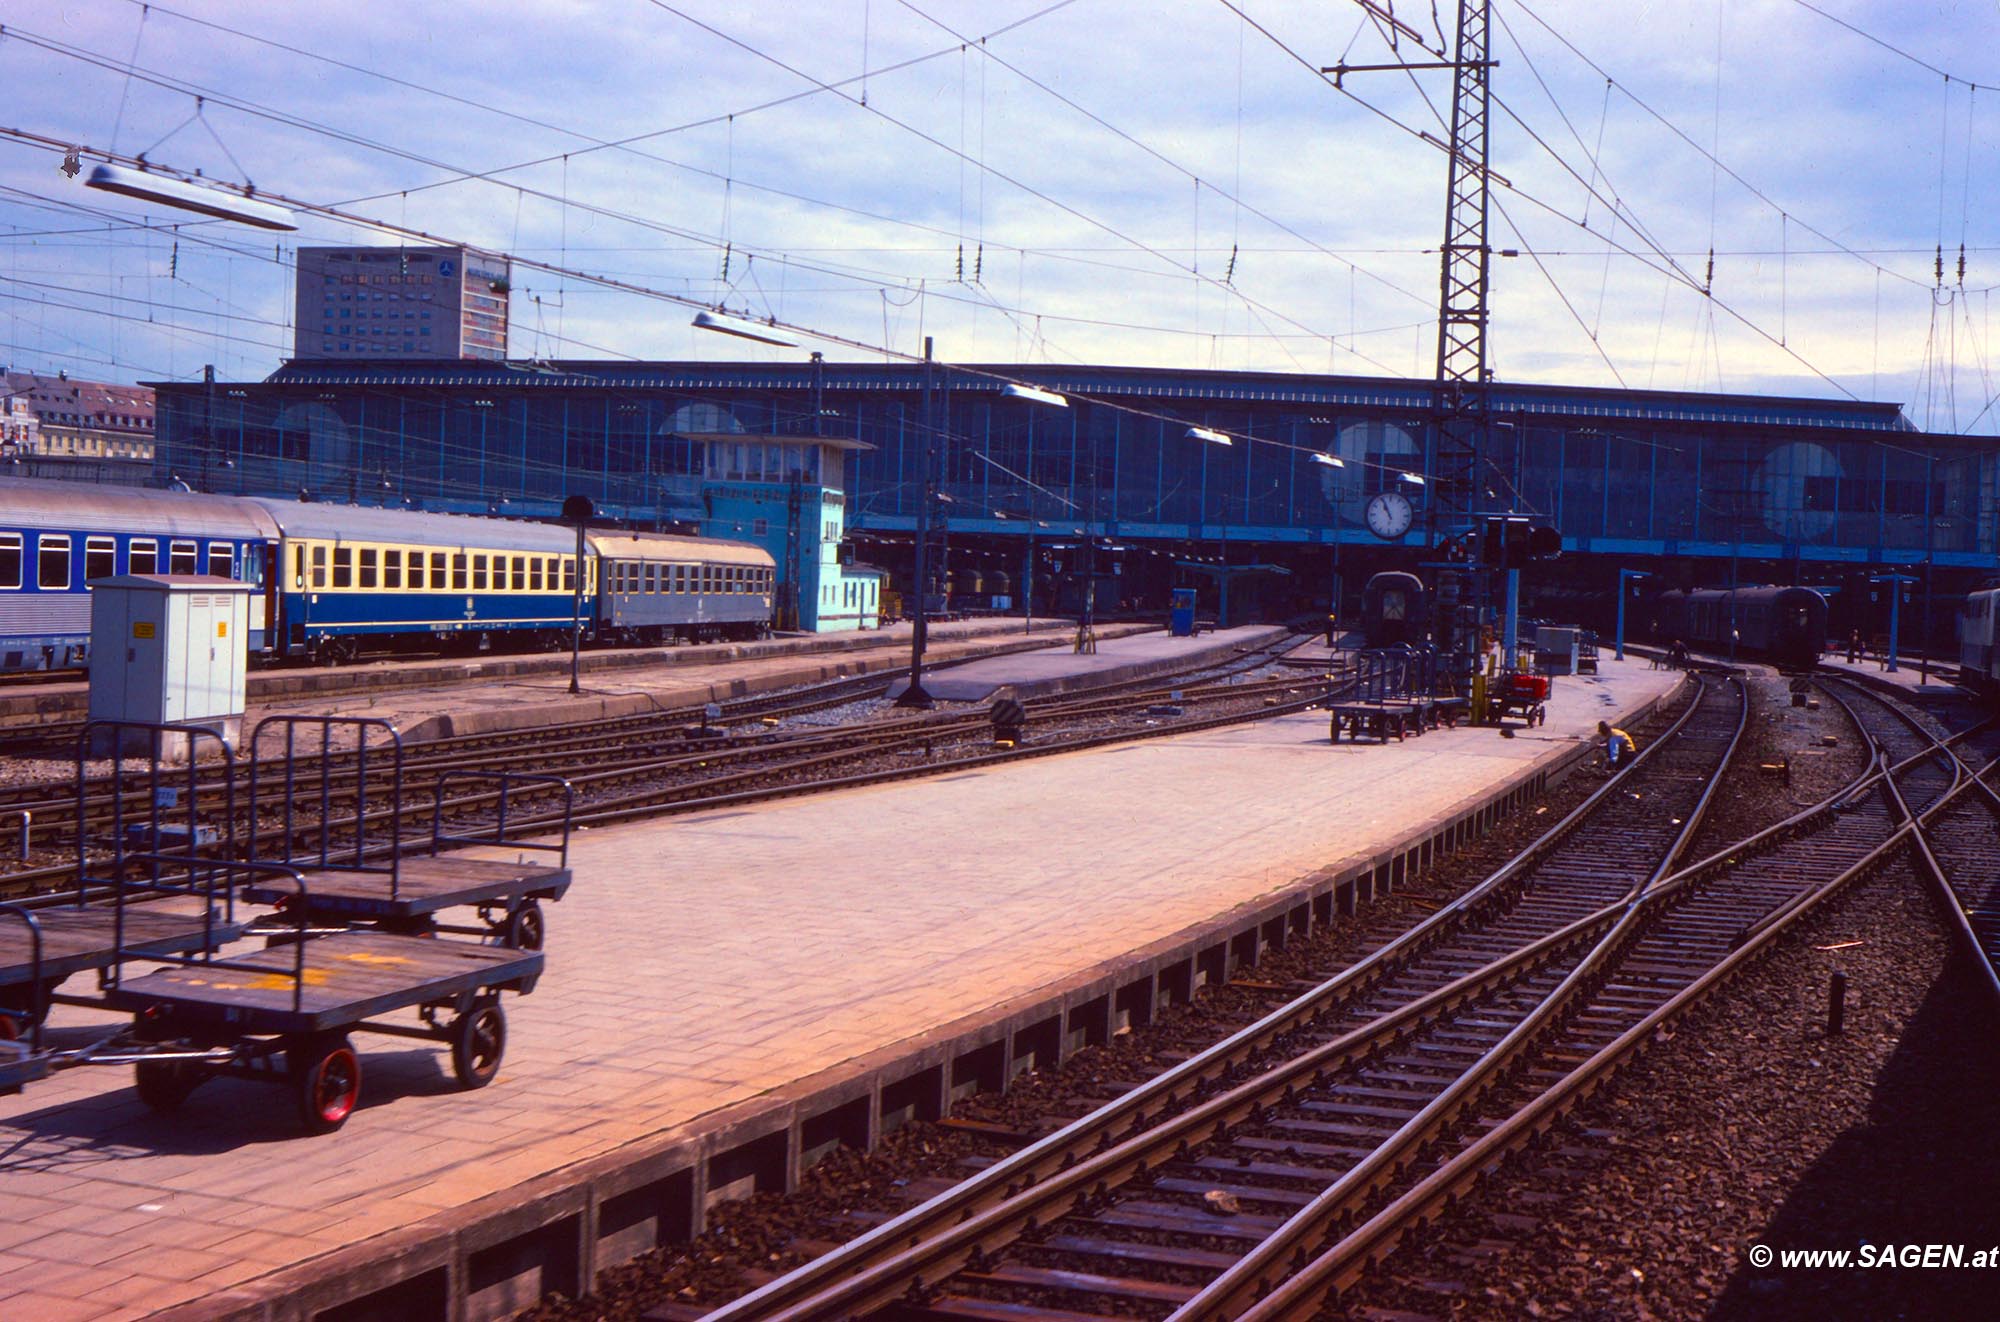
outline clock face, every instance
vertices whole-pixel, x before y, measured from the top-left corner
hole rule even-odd
[[[1413,519],[1413,510],[1409,500],[1400,493],[1391,491],[1378,494],[1368,503],[1365,513],[1366,525],[1375,536],[1386,541],[1400,538],[1409,530]]]

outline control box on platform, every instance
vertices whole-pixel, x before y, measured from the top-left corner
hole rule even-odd
[[[246,703],[247,640],[253,585],[214,576],[137,574],[91,580],[91,617],[89,717],[135,722],[195,724],[216,732],[233,747],[239,742]],[[145,731],[128,731],[119,753],[148,754],[151,738]],[[164,739],[158,754],[166,761],[186,760],[189,739]],[[105,757],[115,750],[93,745],[92,754]]]

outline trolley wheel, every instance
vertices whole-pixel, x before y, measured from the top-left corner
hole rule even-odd
[[[513,912],[506,921],[502,935],[502,945],[520,950],[537,951],[543,948],[546,934],[545,919],[539,901],[529,900]]]
[[[455,1019],[449,1029],[454,1072],[461,1086],[469,1090],[484,1087],[497,1076],[506,1043],[506,1019],[496,996],[477,999],[468,1011]]]
[[[287,1063],[301,1121],[306,1131],[316,1134],[332,1133],[343,1125],[358,1102],[362,1075],[358,1057],[346,1035],[335,1033],[302,1037],[287,1045]]]
[[[193,1062],[177,1060],[142,1061],[135,1062],[135,1084],[139,1098],[155,1112],[167,1113],[177,1110],[191,1092],[206,1079],[205,1071]]]

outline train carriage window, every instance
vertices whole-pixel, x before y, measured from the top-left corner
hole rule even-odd
[[[135,538],[128,543],[127,556],[127,572],[133,574],[152,574],[157,572],[157,544],[151,539],[141,539]]]
[[[660,566],[656,564],[648,564],[646,570],[645,591],[649,594],[655,594],[659,593]]]
[[[91,536],[86,539],[85,556],[85,582],[115,575],[115,538]]]
[[[475,554],[472,558],[472,590],[482,592],[487,590],[488,570],[488,556],[484,554]]]
[[[561,573],[561,563],[558,557],[551,556],[543,558],[545,570],[545,580],[548,591],[557,591]]]
[[[411,549],[407,555],[408,571],[407,586],[410,591],[422,591],[426,589],[425,553],[421,550]]]
[[[336,547],[333,552],[332,587],[336,589],[350,588],[353,584],[353,549],[349,547]]]
[[[563,591],[574,594],[576,590],[576,564],[573,557],[563,557],[562,564],[562,587]]]
[[[543,561],[540,556],[529,558],[529,590],[538,593],[543,590]]]
[[[212,576],[226,578],[234,577],[234,566],[233,547],[227,543],[211,542],[207,549],[207,572]]]
[[[67,589],[70,584],[71,539],[66,535],[41,535],[38,539],[38,586],[44,589]]]
[[[169,573],[174,574],[183,574],[192,575],[198,573],[198,548],[196,543],[192,541],[175,540],[170,543],[169,558]]]
[[[468,586],[468,556],[463,553],[457,553],[452,556],[452,587],[454,591],[466,591]]]
[[[312,548],[312,585],[314,589],[322,589],[328,586],[328,574],[327,570],[328,548],[324,545],[317,545]]]
[[[303,546],[294,544],[293,549],[293,587],[298,588],[304,588],[306,584],[306,552]]]
[[[525,591],[527,586],[526,557],[518,555],[511,557],[511,586],[514,591]]]
[[[359,578],[359,586],[364,589],[372,589],[378,587],[378,552],[373,548],[364,548],[360,550],[359,563],[360,567]]]
[[[20,588],[22,579],[23,553],[23,536],[17,533],[0,533],[0,590],[11,590]]]
[[[387,589],[400,590],[402,586],[403,552],[399,549],[388,549],[383,552],[383,587]]]
[[[441,552],[433,552],[430,556],[430,579],[433,590],[443,591],[447,586],[446,554]]]

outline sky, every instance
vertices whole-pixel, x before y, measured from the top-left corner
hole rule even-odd
[[[1318,74],[1321,65],[1435,61],[1453,37],[1454,6],[1381,1],[1409,31],[1395,39],[1354,0],[807,0],[784,6],[684,0],[499,0],[487,5],[0,0],[0,84],[12,92],[2,125],[93,153],[113,151],[339,213],[304,212],[297,234],[276,235],[92,191],[61,173],[62,152],[0,134],[0,362],[116,381],[263,378],[292,352],[292,250],[302,244],[399,241],[369,221],[518,257],[512,294],[513,358],[797,360],[806,349],[762,348],[690,327],[697,305],[785,321],[834,361],[919,353],[926,334],[944,361],[1086,363],[1428,377],[1433,373],[1447,156],[1451,90],[1445,70]],[[1891,400],[1924,430],[2000,435],[2000,379],[1990,308],[2000,269],[2000,5],[1882,0],[1492,0],[1490,365],[1499,381]]]

